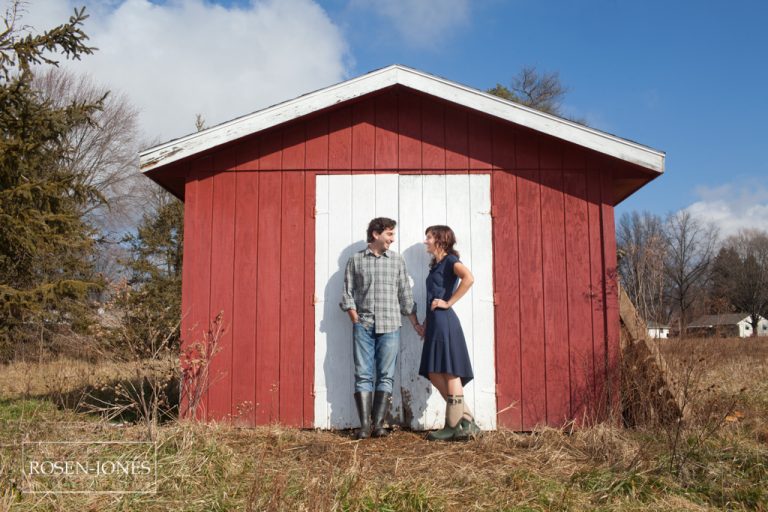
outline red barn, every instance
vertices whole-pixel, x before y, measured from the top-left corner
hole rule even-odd
[[[603,417],[618,401],[619,328],[613,207],[664,170],[664,153],[407,67],[391,66],[150,149],[141,154],[142,171],[185,202],[182,338],[185,345],[199,340],[212,318],[222,311],[226,330],[210,366],[209,388],[197,414],[203,419],[234,421],[249,425],[273,423],[303,427],[342,428],[356,425],[352,394],[351,329],[338,305],[344,265],[350,254],[364,245],[365,227],[371,217],[385,215],[398,220],[398,251],[405,256],[422,317],[427,258],[421,244],[425,226],[448,222],[456,231],[462,256],[477,278],[471,293],[456,306],[465,328],[477,379],[465,390],[483,428],[505,427],[517,430]],[[443,415],[428,382],[416,375],[421,342],[405,322],[392,420],[416,429],[440,427]]]

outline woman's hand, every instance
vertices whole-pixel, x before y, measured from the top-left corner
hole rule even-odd
[[[435,298],[432,302],[431,305],[431,310],[433,311],[436,309],[449,309],[451,306],[444,300]]]

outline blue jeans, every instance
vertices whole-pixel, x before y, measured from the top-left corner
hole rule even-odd
[[[399,330],[387,333],[375,334],[375,326],[366,327],[357,322],[353,327],[353,351],[355,378],[355,392],[371,392],[375,390],[392,393],[396,361],[399,350]]]

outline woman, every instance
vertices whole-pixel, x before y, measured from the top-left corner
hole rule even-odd
[[[461,324],[452,306],[465,295],[475,281],[471,273],[459,259],[459,254],[454,248],[456,240],[453,230],[449,226],[437,225],[426,229],[425,247],[432,256],[429,275],[426,280],[427,310],[423,348],[419,373],[429,380],[447,402],[445,428],[427,435],[429,440],[465,440],[477,435],[480,431],[463,399],[463,387],[474,378]]]

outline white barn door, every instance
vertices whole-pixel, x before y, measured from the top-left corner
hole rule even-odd
[[[483,429],[496,429],[496,417],[492,269],[492,226],[490,212],[490,176],[481,174],[437,175],[358,174],[354,175],[317,175],[316,201],[315,310],[315,426],[319,428],[352,428],[359,424],[353,398],[352,329],[347,315],[339,308],[346,262],[353,253],[364,248],[367,224],[372,218],[382,216],[397,219],[396,241],[392,248],[404,256],[412,282],[419,320],[423,322],[425,314],[425,280],[428,273],[429,256],[423,246],[424,230],[429,225],[448,224],[456,232],[461,259],[473,272],[476,282],[470,291],[455,307],[464,329],[475,378],[465,389],[465,399],[474,410],[477,422]],[[418,375],[422,341],[404,318],[404,324],[400,332],[401,346],[393,393],[393,421],[417,430],[443,427],[445,403],[427,379]]]

